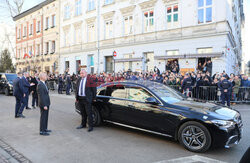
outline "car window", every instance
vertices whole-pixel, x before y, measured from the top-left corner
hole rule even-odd
[[[149,92],[144,89],[140,87],[127,87],[128,97],[129,100],[139,101],[142,102],[146,102],[146,99],[150,97],[153,97]]]
[[[124,86],[108,86],[106,90],[106,96],[112,96],[110,97],[125,99],[126,97],[126,91]]]

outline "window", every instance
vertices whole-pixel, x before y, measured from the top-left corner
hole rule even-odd
[[[104,4],[106,5],[111,4],[115,1],[113,0],[104,0]]]
[[[167,56],[179,55],[179,50],[168,50],[167,52]]]
[[[124,86],[115,86],[111,87],[113,86],[108,86],[106,89],[106,96],[111,96],[111,97],[124,99],[126,98],[126,94],[127,94]]]
[[[52,43],[51,48],[51,53],[50,51],[51,54],[55,53],[55,50],[56,46],[55,48],[56,44],[54,40],[53,42],[52,40],[51,45]]]
[[[113,32],[113,24],[112,20],[110,21],[106,21],[105,24],[105,29],[104,34],[105,32],[105,38],[103,39],[108,39],[112,38]]]
[[[95,8],[95,0],[89,0],[88,3],[88,11],[94,10]]]
[[[37,32],[38,34],[41,30],[41,21],[38,21],[37,24]]]
[[[64,32],[64,46],[69,46],[69,32],[70,31],[66,30]]]
[[[198,54],[208,53],[212,53],[213,52],[213,48],[209,47],[210,48],[198,48],[197,51]]]
[[[198,24],[200,24],[212,22],[212,0],[198,0]]]
[[[67,4],[64,8],[64,19],[69,19],[70,17],[70,6],[68,5]]]
[[[154,29],[154,11],[146,11],[148,12],[144,12],[144,32],[152,32]]]
[[[96,41],[95,40],[95,28],[94,24],[90,24],[92,25],[88,25],[88,33],[87,31],[88,37],[88,42]]]
[[[36,53],[37,51],[37,55],[38,57],[41,53],[41,49],[39,48],[41,48],[40,44],[37,44]]]
[[[146,99],[150,97],[152,97],[152,95],[142,88],[138,87],[128,87],[128,99],[131,100],[142,102],[146,102]]]
[[[176,5],[172,5],[167,7],[167,28],[170,28],[178,26],[179,17],[178,13],[179,9],[177,3]]]
[[[81,32],[82,34],[81,27],[82,26],[76,26],[74,29],[74,44],[80,44],[82,40],[82,35]]]
[[[46,17],[46,24],[45,29],[46,31],[49,27],[49,17]]]
[[[33,24],[30,24],[30,28],[29,31],[30,29],[29,35],[32,35],[33,33]]]
[[[52,20],[52,24],[51,28],[55,27],[56,21],[56,16],[54,15],[53,14],[51,18]]]
[[[33,47],[31,45],[29,48],[29,57],[32,57],[33,55]]]
[[[82,0],[76,0],[75,3],[75,16],[78,16],[82,14]]]
[[[27,35],[27,28],[28,27],[24,26],[23,31],[24,35],[23,33],[23,37],[26,37]]]
[[[18,39],[22,38],[21,37],[21,29],[19,27],[18,29],[17,33],[18,31],[17,38]]]
[[[133,34],[133,23],[134,25],[133,20],[133,16],[125,16],[124,19],[124,35],[127,36],[125,35],[129,35]]]
[[[49,53],[49,42],[46,42],[45,45],[45,55]]]

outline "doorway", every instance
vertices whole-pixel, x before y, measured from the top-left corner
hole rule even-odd
[[[107,73],[112,73],[114,71],[113,64],[113,56],[106,56],[105,59],[105,69]]]
[[[206,62],[210,60],[211,60],[210,56],[209,58],[198,58],[198,63],[197,70],[202,71],[203,71],[203,69],[205,65]]]
[[[149,71],[147,72],[152,71],[154,70],[154,65],[155,67],[154,62],[154,53],[152,52],[147,52],[149,53],[144,53],[144,70]]]

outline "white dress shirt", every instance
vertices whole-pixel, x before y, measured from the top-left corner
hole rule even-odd
[[[82,97],[86,96],[85,95],[85,91],[86,81],[86,76],[85,78],[80,80],[82,81],[80,82],[78,95]],[[83,93],[81,96],[81,85],[83,81],[82,91]]]

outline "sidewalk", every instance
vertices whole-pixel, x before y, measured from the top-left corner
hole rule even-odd
[[[31,163],[31,161],[21,154],[15,150],[10,146],[0,139],[0,163]]]

